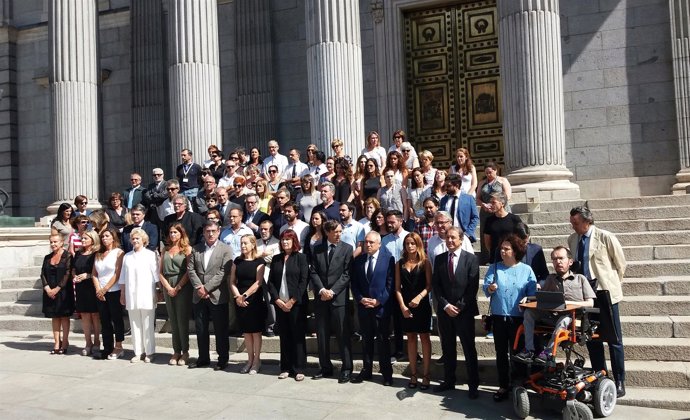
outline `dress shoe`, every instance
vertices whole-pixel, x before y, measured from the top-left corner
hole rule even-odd
[[[474,388],[470,388],[468,392],[468,397],[470,400],[474,400],[478,399],[479,395],[478,389]]]
[[[317,380],[325,378],[329,378],[333,376],[333,372],[331,371],[319,371],[317,374],[312,377],[313,380]]]
[[[362,370],[355,376],[350,380],[350,382],[355,383],[361,383],[366,380],[371,380],[372,376],[371,372],[366,370]]]
[[[210,363],[209,361],[196,361],[196,362],[189,364],[188,367],[189,369],[193,369],[207,367],[211,364]]]
[[[338,383],[341,384],[350,382],[351,378],[351,374],[348,372],[342,372],[338,380]]]
[[[444,381],[438,385],[434,386],[433,390],[435,393],[439,393],[455,389],[455,384]]]
[[[392,386],[393,383],[392,378],[384,378],[382,382],[383,386]]]
[[[624,397],[626,393],[624,383],[621,381],[620,381],[616,383],[617,397],[618,398]]]
[[[494,402],[500,402],[505,400],[509,398],[510,396],[510,391],[511,390],[502,388],[493,394],[493,398]]]
[[[216,364],[213,369],[215,371],[225,370],[226,366],[227,368],[227,363],[220,363],[220,362]]]

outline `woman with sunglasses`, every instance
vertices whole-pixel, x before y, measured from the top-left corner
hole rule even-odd
[[[280,187],[282,183],[281,175],[279,173],[279,168],[275,165],[270,165],[267,172],[269,177],[267,185],[268,191],[272,196],[277,192]]]
[[[300,211],[301,219],[305,221],[310,221],[313,208],[321,203],[320,192],[317,191],[314,183],[314,179],[312,175],[308,174],[301,177],[301,190],[296,197],[295,202],[299,205]]]
[[[403,161],[407,169],[411,170],[420,166],[419,160],[415,150],[409,142],[403,142],[400,151],[402,155]]]
[[[82,247],[82,243],[81,239],[83,234],[87,230],[89,222],[89,218],[85,215],[79,215],[72,219],[71,226],[72,224],[73,232],[69,235],[68,244],[68,250],[71,256],[75,257],[74,256]]]
[[[225,162],[223,159],[223,153],[219,150],[217,150],[211,154],[211,159],[212,161],[208,168],[211,172],[211,174],[215,179],[217,183],[224,176],[226,168],[225,166]]]
[[[272,195],[270,193],[268,187],[268,183],[265,179],[261,178],[256,181],[255,189],[256,193],[259,198],[258,206],[260,211],[269,215],[270,215],[272,209],[271,204]]]
[[[349,155],[345,154],[344,143],[340,138],[336,138],[331,141],[331,147],[334,153],[334,157],[337,161],[338,158],[346,159],[345,160],[350,167],[352,166],[352,159]]]

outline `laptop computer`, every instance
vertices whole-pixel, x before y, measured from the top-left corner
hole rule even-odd
[[[537,309],[544,310],[564,310],[566,307],[565,298],[563,292],[557,291],[545,291],[537,290],[536,295]]]

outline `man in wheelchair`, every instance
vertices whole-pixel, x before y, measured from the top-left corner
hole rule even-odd
[[[572,321],[571,312],[562,312],[558,313],[526,308],[523,323],[525,348],[514,357],[520,361],[544,364],[550,360],[554,351],[554,337],[559,330],[567,329]],[[583,307],[593,307],[596,295],[585,276],[572,272],[573,257],[569,249],[563,246],[554,247],[551,256],[552,262],[556,273],[548,275],[541,290],[547,291],[562,292],[567,305]],[[539,354],[535,355],[534,333],[536,321],[540,321],[549,325],[556,325],[548,343]]]

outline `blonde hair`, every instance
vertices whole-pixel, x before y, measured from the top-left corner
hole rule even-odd
[[[334,138],[331,142],[331,146],[332,148],[336,146],[343,146],[343,144],[344,144],[342,140],[338,138]]]
[[[82,234],[82,238],[84,236],[88,236],[92,241],[93,245],[91,247],[91,251],[92,253],[96,253],[100,251],[101,244],[99,235],[93,230],[87,230]]]
[[[423,151],[419,153],[419,158],[426,158],[430,160],[430,162],[433,162],[434,156],[431,152],[427,150],[423,150]]]
[[[256,185],[255,190],[260,199],[265,199],[270,197],[269,191],[268,188],[268,183],[265,179],[261,178],[256,181]],[[258,192],[258,187],[259,185],[263,186],[263,192],[261,193]]]
[[[253,247],[252,251],[251,251],[249,256],[252,260],[257,258],[257,245],[255,236],[252,234],[246,234],[241,237],[241,240],[245,240],[243,239],[248,238]],[[242,258],[244,259],[244,254],[241,254]]]
[[[130,241],[131,243],[131,239],[137,237],[141,238],[143,242],[143,246],[145,247],[149,245],[149,237],[147,233],[141,228],[137,227],[132,230],[130,234]]]

